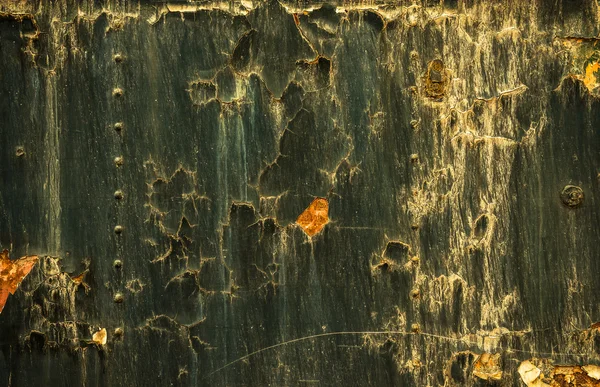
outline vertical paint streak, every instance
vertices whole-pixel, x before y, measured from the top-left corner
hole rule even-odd
[[[249,179],[248,175],[247,154],[247,147],[245,135],[245,127],[240,123],[239,114],[237,120],[238,124],[237,126],[239,133],[239,143],[238,145],[240,149],[241,166],[243,178],[242,182],[243,186],[241,192],[243,201],[248,201],[248,189]]]
[[[224,218],[227,214],[229,206],[229,200],[228,173],[228,164],[227,129],[222,112],[219,118],[219,132],[217,142],[217,178],[220,196],[220,210],[221,218]]]
[[[49,200],[49,209],[47,217],[49,230],[48,243],[48,251],[52,253],[59,253],[61,246],[61,191],[60,186],[61,180],[60,147],[60,124],[58,118],[58,108],[56,92],[56,78],[51,76],[46,79],[46,120],[47,129],[45,135],[45,140],[48,164],[47,170],[46,181],[44,185],[44,189],[47,193]]]

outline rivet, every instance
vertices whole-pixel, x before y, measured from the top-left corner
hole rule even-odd
[[[114,130],[118,132],[121,132],[123,128],[123,123],[121,122],[116,122],[114,125]]]
[[[122,156],[118,156],[114,158],[114,162],[117,167],[123,165],[123,163],[124,161]]]
[[[418,299],[420,297],[420,293],[418,289],[413,289],[415,290],[412,290],[410,294],[413,299]]]
[[[113,263],[114,268],[117,269],[121,269],[123,264],[122,261],[117,259]]]
[[[119,63],[123,62],[124,59],[122,55],[118,53],[114,55],[113,58],[116,63]]]
[[[571,185],[566,185],[563,189],[560,195],[562,201],[565,206],[572,208],[577,208],[583,203],[584,195],[583,191],[580,187]]]
[[[420,328],[419,324],[415,323],[414,322],[411,326],[411,331],[414,333],[418,333],[420,332]]]
[[[416,154],[412,154],[410,157],[410,159],[411,163],[415,164],[419,162],[419,156]]]
[[[114,194],[114,198],[117,200],[122,200],[124,196],[123,192],[120,190],[116,190]]]
[[[116,97],[121,97],[123,94],[123,90],[120,88],[115,88],[113,91],[113,96]]]
[[[25,155],[24,147],[23,146],[19,146],[18,148],[17,146],[15,153],[17,157],[21,157]]]
[[[419,225],[416,223],[412,223],[414,224],[410,224],[412,225],[410,226],[412,230],[416,230],[415,231],[419,229]]]
[[[418,256],[414,256],[411,258],[411,262],[415,265],[418,265],[420,261],[419,257]]]
[[[115,226],[114,230],[115,234],[120,234],[122,233],[124,229],[123,226],[119,225],[118,225],[116,226]]]
[[[116,303],[122,303],[124,300],[124,298],[122,294],[120,293],[116,293],[113,298],[113,301]]]
[[[121,328],[119,327],[114,329],[113,335],[118,338],[122,337],[124,333],[124,330]]]

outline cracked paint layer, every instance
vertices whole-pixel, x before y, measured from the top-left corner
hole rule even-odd
[[[40,256],[0,314],[0,385],[246,386],[283,385],[513,386],[525,383],[563,385],[596,383],[600,356],[598,256],[600,176],[598,44],[600,14],[595,0],[565,1],[378,0],[369,2],[215,1],[160,2],[148,1],[0,1],[0,95],[0,144],[0,246],[16,257]]]

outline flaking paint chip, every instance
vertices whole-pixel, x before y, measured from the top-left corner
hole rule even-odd
[[[477,377],[484,380],[501,380],[503,374],[500,368],[500,354],[483,353],[475,360],[473,368],[473,374]]]
[[[297,219],[296,223],[301,226],[305,233],[310,236],[313,236],[321,231],[325,225],[329,222],[328,213],[328,201],[324,198],[315,198],[306,210],[304,210]]]
[[[0,254],[0,313],[1,313],[8,298],[9,294],[14,294],[20,283],[30,272],[38,259],[38,256],[26,256],[16,260],[12,261],[9,259],[8,250],[3,250]]]
[[[92,341],[97,344],[101,345],[105,345],[107,342],[107,332],[105,328],[103,328],[98,331],[92,335]]]

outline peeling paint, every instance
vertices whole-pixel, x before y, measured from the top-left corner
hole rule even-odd
[[[107,332],[105,328],[101,328],[101,329],[94,333],[92,337],[92,341],[97,344],[100,345],[106,345],[107,341]]]
[[[296,223],[301,226],[305,233],[310,236],[318,234],[329,221],[328,215],[329,207],[327,199],[321,198],[315,198],[306,210],[298,216]]]
[[[0,313],[1,313],[7,301],[9,294],[14,294],[22,280],[27,276],[37,262],[38,260],[38,256],[26,256],[13,261],[9,259],[9,254],[8,250],[3,250],[0,254]]]
[[[474,361],[474,366],[473,374],[477,377],[484,380],[501,380],[503,372],[501,371],[500,354],[483,353]]]

